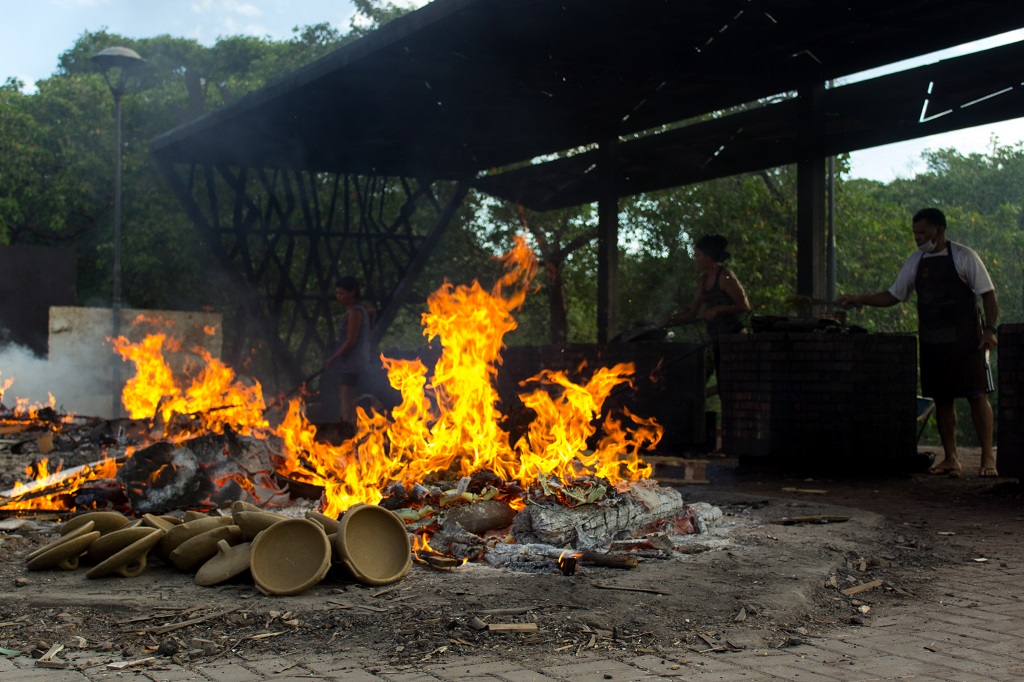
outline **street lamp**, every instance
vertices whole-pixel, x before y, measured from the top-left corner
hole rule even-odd
[[[94,55],[91,60],[101,71],[114,99],[115,108],[114,177],[115,188],[114,207],[112,320],[113,338],[117,338],[120,334],[121,300],[121,180],[122,158],[121,123],[121,98],[125,92],[128,78],[131,71],[144,65],[145,61],[133,50],[123,47],[109,47]],[[113,418],[120,417],[120,365],[115,354],[113,361],[112,414]]]

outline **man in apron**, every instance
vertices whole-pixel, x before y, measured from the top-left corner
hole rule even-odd
[[[935,400],[937,423],[945,458],[933,466],[930,472],[957,477],[962,473],[955,437],[957,419],[954,404],[954,398],[965,397],[969,402],[982,453],[979,476],[998,477],[993,449],[993,411],[987,395],[994,389],[987,354],[997,345],[996,331],[998,304],[992,281],[983,262],[972,249],[945,237],[946,221],[944,214],[936,208],[924,208],[914,215],[912,229],[919,250],[908,258],[892,286],[887,290],[865,295],[841,295],[836,301],[845,307],[860,305],[886,307],[905,301],[916,290],[919,322],[920,367],[922,394]],[[985,318],[979,314],[977,299],[980,295]]]

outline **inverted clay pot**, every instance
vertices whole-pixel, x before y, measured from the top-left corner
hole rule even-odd
[[[411,544],[403,522],[397,515],[382,507],[358,503],[347,510],[340,520],[340,525],[335,537],[335,551],[342,564],[357,581],[370,585],[384,585],[397,581],[407,574],[412,564]]]
[[[234,512],[231,517],[235,525],[239,527],[247,540],[252,540],[261,532],[273,525],[291,517],[286,516],[261,510],[244,510]]]
[[[91,560],[98,563],[103,562],[127,547],[153,533],[164,533],[158,529],[140,525],[136,526],[128,526],[103,535],[89,546],[88,555]]]
[[[88,521],[69,532],[46,544],[29,553],[26,557],[26,560],[30,560],[52,549],[61,543],[90,532],[95,531],[93,521]]]
[[[222,539],[233,545],[240,544],[246,540],[239,527],[234,525],[216,527],[198,534],[182,543],[170,553],[169,559],[179,570],[187,572],[195,571],[218,553],[218,544]]]
[[[162,539],[157,549],[158,556],[168,558],[176,548],[189,539],[209,530],[220,527],[233,525],[232,517],[227,516],[203,516],[187,521],[168,530]]]
[[[330,569],[332,553],[329,541],[321,525],[306,519],[288,518],[271,526],[257,535],[252,543],[250,570],[257,587],[262,594],[286,596],[299,594],[319,583]]]
[[[237,500],[232,503],[231,508],[232,514],[242,511],[264,511],[261,507],[241,500]]]
[[[78,568],[79,558],[100,535],[99,531],[89,531],[48,545],[49,549],[35,556],[28,561],[27,567],[31,570],[44,570],[54,568],[61,568],[67,570],[74,570]]]
[[[204,563],[196,572],[195,583],[200,586],[212,586],[229,580],[249,570],[251,555],[251,543],[247,542],[231,546],[225,539],[217,542],[217,554]]]
[[[170,530],[178,524],[173,523],[162,516],[157,516],[150,513],[145,513],[142,518],[142,525],[166,531]]]
[[[114,575],[130,578],[136,577],[144,571],[147,565],[147,556],[151,550],[157,546],[164,534],[164,531],[157,529],[135,541],[87,571],[86,576],[90,578],[97,578]]]
[[[317,512],[310,510],[305,513],[305,518],[318,522],[324,529],[326,534],[330,535],[336,533],[340,526],[340,521],[333,517]]]
[[[92,529],[104,534],[119,529],[130,523],[130,519],[119,512],[107,511],[95,511],[81,514],[70,519],[59,527],[59,533],[64,536],[79,527],[90,522],[94,523]]]

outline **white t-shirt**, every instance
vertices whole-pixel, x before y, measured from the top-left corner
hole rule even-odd
[[[977,297],[995,288],[983,262],[974,250],[957,242],[951,242],[955,268],[962,281],[969,285]],[[888,291],[899,301],[906,301],[915,289],[917,268],[922,258],[949,257],[947,249],[943,248],[938,253],[926,254],[919,250],[914,252],[906,261],[897,276],[895,281]]]

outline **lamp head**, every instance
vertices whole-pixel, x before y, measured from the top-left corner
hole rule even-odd
[[[129,71],[143,66],[146,62],[134,50],[124,47],[109,47],[91,57],[91,61],[102,71],[104,78],[115,97],[123,94]]]

